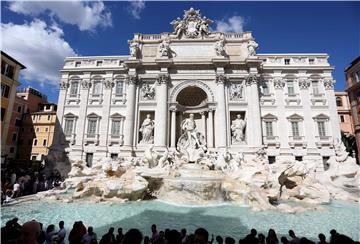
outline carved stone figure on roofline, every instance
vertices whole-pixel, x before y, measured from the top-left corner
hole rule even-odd
[[[200,11],[195,9],[191,7],[189,10],[185,10],[184,13],[183,19],[178,18],[172,21],[170,24],[173,25],[174,31],[173,33],[176,38],[181,38],[184,36],[187,38],[197,38],[201,37],[203,38],[208,36],[211,34],[209,30],[209,25],[214,22],[213,21],[205,17],[206,16],[202,17]]]

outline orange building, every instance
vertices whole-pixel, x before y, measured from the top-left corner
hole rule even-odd
[[[11,122],[12,114],[16,95],[16,88],[20,85],[19,80],[18,82],[20,70],[27,68],[25,66],[1,50],[1,162],[3,162],[8,156],[9,149],[6,144],[8,136],[9,129]]]
[[[346,91],[348,92],[350,103],[352,116],[354,125],[354,129],[357,146],[358,152],[360,152],[360,60],[360,56],[353,61],[352,61],[350,66],[345,69],[345,73],[347,86]],[[358,154],[358,158],[360,161],[360,153]]]
[[[354,135],[354,127],[351,114],[351,109],[349,100],[347,92],[335,92],[337,109],[339,117],[340,125],[341,132],[348,134]]]

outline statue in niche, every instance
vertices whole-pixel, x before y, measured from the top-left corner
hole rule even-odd
[[[155,87],[156,83],[152,84],[154,85],[144,84],[143,84],[141,89],[142,95],[145,100],[153,100],[155,96]]]
[[[193,162],[197,161],[201,156],[207,149],[204,135],[197,131],[195,119],[194,121],[194,114],[190,114],[188,118],[184,119],[181,123],[181,129],[182,133],[178,141],[178,145],[179,149],[183,151],[183,150],[187,152],[188,156],[188,161]]]
[[[233,84],[232,86],[231,84],[230,91],[230,99],[233,100],[237,100],[242,99],[243,95],[242,96],[243,90],[243,85],[241,84]]]
[[[245,138],[244,130],[246,126],[246,123],[242,118],[240,114],[236,114],[236,119],[232,121],[231,127],[232,135],[232,143],[235,144],[244,142]]]
[[[250,40],[248,43],[247,47],[248,47],[249,56],[255,56],[256,54],[256,49],[258,48],[258,44],[253,40]]]
[[[140,143],[148,144],[152,144],[154,140],[153,135],[154,125],[155,121],[151,119],[151,115],[149,114],[147,114],[139,130],[142,135],[142,139],[141,139]]]

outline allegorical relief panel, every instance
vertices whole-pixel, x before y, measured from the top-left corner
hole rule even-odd
[[[143,83],[141,86],[140,92],[141,94],[141,100],[154,100],[155,98],[156,88],[156,84],[155,82],[151,84],[149,83]]]
[[[232,83],[229,88],[230,101],[231,100],[235,101],[239,100],[242,100],[244,97],[244,83],[242,82],[240,83]]]

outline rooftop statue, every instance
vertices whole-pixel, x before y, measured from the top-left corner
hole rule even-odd
[[[178,18],[172,21],[170,24],[173,25],[174,30],[173,35],[174,33],[175,37],[180,38],[184,36],[188,38],[196,38],[208,36],[210,33],[209,29],[209,25],[214,22],[210,19],[206,18],[206,16],[202,17],[200,11],[201,10],[195,10],[192,6],[189,10],[185,10],[184,12],[183,19]]]

